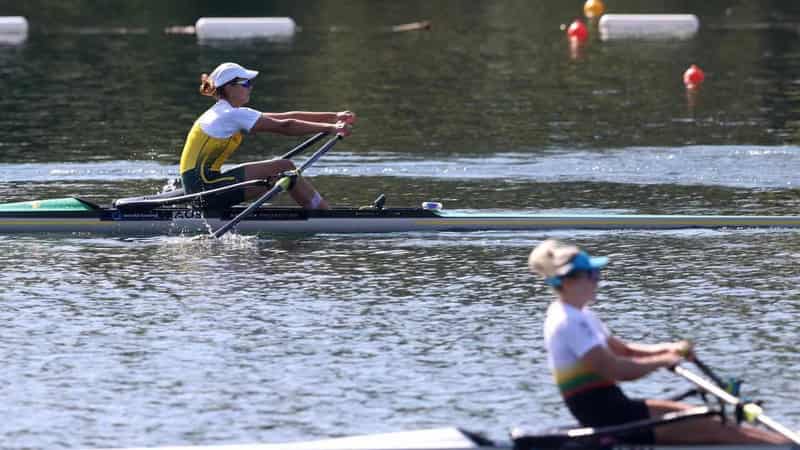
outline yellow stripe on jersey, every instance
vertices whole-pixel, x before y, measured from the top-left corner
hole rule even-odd
[[[600,387],[605,387],[614,385],[615,383],[592,371],[591,368],[581,362],[570,367],[553,369],[553,374],[562,396],[566,398],[584,391]]]
[[[197,122],[191,129],[188,135],[182,152],[180,164],[180,173],[182,174],[190,170],[195,169],[205,178],[205,173],[209,171],[220,172],[223,164],[239,146],[242,140],[242,134],[238,132],[227,138],[215,138],[210,136],[204,132]],[[212,182],[221,181],[221,179],[216,179]]]

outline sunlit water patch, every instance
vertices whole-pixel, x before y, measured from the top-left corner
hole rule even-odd
[[[642,147],[602,150],[581,150],[559,149],[525,153],[511,152],[475,157],[430,155],[419,157],[407,154],[383,152],[375,154],[353,153],[330,154],[308,170],[309,175],[364,176],[477,180],[493,179],[511,181],[562,182],[607,182],[644,185],[661,184],[721,186],[742,188],[791,189],[798,187],[797,171],[800,166],[800,147],[693,146],[673,148]],[[178,166],[148,161],[101,161],[86,163],[56,163],[0,164],[0,182],[38,182],[104,180],[164,180],[178,176]]]
[[[551,293],[527,271],[527,252],[550,233],[489,232],[385,235],[321,235],[291,238],[229,236],[221,241],[194,241],[188,237],[126,238],[67,238],[26,236],[0,239],[0,265],[2,272],[0,354],[7,363],[0,389],[12,414],[0,424],[0,435],[14,437],[14,447],[92,447],[281,441],[458,424],[502,439],[508,426],[524,423],[545,427],[572,422],[552,385],[541,343],[541,320]],[[692,231],[668,233],[592,232],[558,235],[611,258],[595,309],[621,337],[651,341],[692,337],[707,361],[726,375],[745,377],[749,397],[769,399],[770,414],[790,424],[800,423],[793,374],[799,365],[794,317],[800,314],[800,279],[795,265],[800,251],[798,233]],[[661,397],[687,387],[665,371],[625,387],[632,395]]]

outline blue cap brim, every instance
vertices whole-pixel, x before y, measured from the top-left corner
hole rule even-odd
[[[583,251],[581,251],[575,255],[567,267],[569,268],[567,272],[559,275],[548,277],[545,281],[549,286],[557,287],[562,284],[562,279],[576,272],[581,271],[599,270],[606,266],[610,258],[604,256],[594,257],[589,256],[589,254]]]
[[[588,253],[581,251],[572,259],[570,268],[568,273],[579,271],[599,269],[605,266],[608,262],[608,257],[591,257]]]
[[[602,268],[606,266],[609,260],[608,257],[602,256],[598,257],[590,257],[589,260],[590,267],[594,269],[598,269]]]

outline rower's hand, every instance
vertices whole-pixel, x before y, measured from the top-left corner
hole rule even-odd
[[[693,343],[687,340],[683,340],[671,344],[667,352],[663,354],[664,361],[664,366],[671,370],[680,363],[685,360],[691,361],[694,357]]]
[[[661,368],[662,367],[672,370],[682,362],[684,358],[676,352],[671,351],[660,355],[662,362]]]
[[[340,136],[345,137],[350,136],[352,126],[343,121],[338,121],[333,127],[332,132],[337,134]]]
[[[356,114],[350,111],[343,111],[337,113],[336,118],[337,122],[344,122],[350,125],[354,125],[357,120]]]
[[[682,340],[674,343],[674,351],[683,358],[690,361],[694,359],[695,355],[694,352],[694,346],[692,342],[687,340]]]

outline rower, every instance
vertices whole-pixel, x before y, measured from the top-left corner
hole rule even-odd
[[[201,74],[200,94],[216,98],[217,102],[197,119],[188,134],[180,159],[180,173],[186,194],[196,193],[250,180],[269,180],[273,183],[283,174],[295,169],[294,164],[287,159],[272,160],[244,163],[223,171],[222,165],[240,145],[244,133],[270,132],[292,136],[298,136],[322,132],[349,135],[351,126],[356,122],[356,115],[349,111],[335,112],[303,112],[299,111],[279,113],[262,112],[244,106],[249,102],[254,79],[260,72],[247,69],[236,63],[226,62],[215,68],[210,75]],[[246,200],[257,198],[271,186],[253,185],[245,188],[231,190],[205,198],[206,206],[211,209],[223,209]],[[290,193],[294,200],[305,209],[328,209],[328,203],[306,178],[298,177]]]
[[[528,262],[531,271],[542,276],[546,284],[552,288],[555,298],[548,308],[544,325],[544,335],[549,365],[564,401],[574,417],[585,427],[603,427],[660,417],[667,413],[684,411],[693,407],[689,404],[666,400],[649,399],[641,400],[628,398],[620,388],[617,382],[639,379],[660,368],[674,367],[684,358],[693,359],[692,343],[682,341],[650,345],[626,342],[612,334],[588,306],[595,301],[601,271],[607,264],[608,258],[591,256],[577,247],[552,239],[543,242],[531,252]],[[718,417],[698,417],[629,434],[623,441],[635,444],[708,444],[789,443],[784,437],[773,432],[748,426],[722,422]]]

